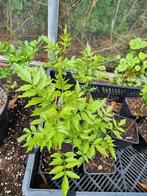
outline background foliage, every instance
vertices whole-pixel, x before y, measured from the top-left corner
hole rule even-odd
[[[79,49],[79,47],[83,47],[88,41],[92,47],[96,52],[107,53],[117,53],[121,51],[123,52],[124,46],[127,42],[135,36],[139,37],[146,38],[147,26],[147,0],[67,0],[61,0],[60,11],[60,30],[63,29],[64,24],[67,24],[70,31],[74,37],[73,41],[73,45]]]
[[[47,4],[48,4],[47,0],[4,0],[6,1],[0,0],[0,11],[1,9],[0,16],[0,39],[5,40],[3,39],[11,40],[15,41],[20,39],[23,40],[31,40],[36,38],[40,35],[43,34],[47,34]]]

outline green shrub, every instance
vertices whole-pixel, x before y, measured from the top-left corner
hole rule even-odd
[[[147,76],[147,41],[145,41],[140,38],[135,38],[129,41],[129,50],[125,57],[122,57],[118,56],[119,62],[120,63],[116,66],[115,73],[117,73],[118,74],[116,79],[115,80],[117,84],[123,85],[134,86],[138,86],[142,85],[145,81]]]

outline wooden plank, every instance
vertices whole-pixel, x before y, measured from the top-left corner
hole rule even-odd
[[[0,67],[10,67],[11,65],[8,60],[8,58],[7,60],[4,56],[0,55]],[[46,66],[46,63],[39,61],[31,61],[30,64],[32,66],[38,66],[43,65],[41,66]]]
[[[0,55],[0,67],[10,67],[11,65],[8,60],[8,58],[7,60],[4,56]],[[41,66],[46,66],[46,63],[45,62],[37,61],[31,61],[30,64],[30,66],[38,66],[43,65]],[[107,76],[114,77],[117,75],[115,73],[105,72],[109,75]],[[147,79],[143,79],[145,80],[142,80],[142,82],[147,82]]]

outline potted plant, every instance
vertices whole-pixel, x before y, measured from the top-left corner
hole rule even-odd
[[[136,121],[132,119],[120,116],[115,116],[115,120],[117,121],[121,119],[121,120],[125,120],[125,122],[123,126],[123,128],[125,131],[121,136],[120,138],[115,136],[112,137],[115,139],[115,143],[118,148],[121,149],[122,149],[134,144],[138,144],[139,143],[139,139],[137,125]]]
[[[138,129],[141,139],[139,139],[143,142],[140,142],[140,144],[137,149],[141,151],[142,149],[146,149],[147,145],[146,143],[147,141],[147,124],[146,120],[147,112],[147,85],[144,85],[144,87],[141,92],[141,96],[142,96],[141,98],[137,98],[136,100],[132,98],[133,99],[129,98],[130,99],[125,101],[127,102],[129,108],[132,115],[133,116],[135,117],[138,122]]]
[[[87,99],[86,95],[82,92],[78,83],[74,86],[68,84],[68,80],[65,80],[63,75],[62,63],[55,77],[54,83],[51,78],[47,76],[45,70],[41,67],[30,67],[15,65],[15,70],[18,75],[26,84],[20,87],[19,91],[23,91],[23,94],[19,97],[31,97],[26,107],[37,105],[37,108],[33,111],[32,115],[38,118],[34,120],[31,123],[30,129],[25,129],[25,134],[20,137],[18,141],[25,141],[24,147],[29,151],[39,146],[41,151],[45,148],[54,153],[50,156],[52,159],[50,165],[52,169],[49,173],[53,176],[53,180],[62,178],[62,191],[63,195],[66,195],[69,189],[69,178],[73,178],[78,179],[79,177],[74,169],[75,168],[90,160],[99,152],[102,156],[107,157],[109,153],[116,160],[114,141],[111,136],[112,133],[117,136],[121,136],[124,131],[121,127],[126,122],[122,121],[114,124],[114,119],[111,113],[111,107],[105,107],[105,100],[94,100],[91,96]],[[62,147],[66,144],[71,144],[74,151],[67,152],[63,152]],[[41,122],[45,126],[38,126]]]
[[[125,131],[126,132],[122,133],[121,138],[116,138],[115,136],[111,136],[115,139],[115,143],[117,147],[117,148],[122,149],[134,144],[138,144],[139,143],[139,139],[138,132],[137,124],[136,120],[132,118],[132,115],[130,115],[130,112],[125,102],[121,100],[111,99],[107,99],[107,100],[106,104],[112,107],[112,114],[113,114],[116,121],[116,122],[120,120],[120,118],[123,122],[123,120],[127,123],[124,123],[123,128]],[[128,117],[129,115],[129,119]]]
[[[0,146],[3,142],[3,141],[7,135],[8,134],[9,126],[9,122],[7,110],[7,105],[8,99],[7,94],[2,85],[0,83]]]

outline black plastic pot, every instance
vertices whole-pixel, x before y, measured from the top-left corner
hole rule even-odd
[[[134,125],[133,123],[134,129],[134,133],[136,137],[136,140],[134,141],[129,140],[125,139],[122,139],[116,138],[113,134],[112,137],[115,141],[115,144],[118,149],[123,149],[128,147],[129,146],[133,145],[134,144],[138,144],[139,142],[139,138],[138,133],[137,124],[134,120]],[[120,119],[118,118],[122,119],[126,119],[128,121],[133,121],[133,119],[130,119],[125,117],[119,116],[115,116],[116,119]]]
[[[4,140],[8,134],[9,128],[9,121],[7,109],[8,100],[7,93],[6,96],[6,101],[2,111],[0,114],[0,145],[2,145]],[[4,89],[2,85],[0,83],[0,87]]]
[[[143,120],[142,122],[138,123],[138,127],[139,137],[139,144],[132,146],[139,152],[141,152],[146,150],[147,148],[147,139],[145,138],[144,137],[144,136],[140,130],[140,126],[144,123],[147,123],[147,120]]]
[[[131,115],[132,115],[133,118],[136,118],[136,116],[139,121],[145,117],[147,116],[147,111],[146,114],[140,115],[141,114],[137,115],[133,114],[129,103],[128,104],[128,99],[131,99],[129,98],[125,98],[125,101],[127,105]],[[137,97],[131,97],[132,100],[137,99]],[[145,106],[144,105],[144,107],[145,107]],[[140,112],[140,109],[139,110]]]
[[[115,167],[116,169],[113,174],[107,175],[109,174],[101,174],[96,176],[94,175],[86,175],[81,169],[79,172],[80,178],[79,180],[69,179],[71,193],[69,192],[68,196],[144,196],[147,194],[145,190],[144,190],[139,186],[139,182],[142,182],[142,180],[147,178],[146,166],[147,160],[147,153],[138,153],[132,148],[130,147],[121,151],[117,151],[117,160],[115,163]],[[50,188],[43,189],[37,186],[37,177],[38,169],[40,158],[40,153],[37,149],[35,153],[30,153],[29,155],[22,187],[23,193],[26,196],[62,196],[60,188],[61,181],[58,180],[52,181],[50,175],[48,175]]]
[[[147,119],[142,122],[138,124],[138,131],[144,140],[144,141],[147,145],[147,138],[144,138],[144,136],[140,129],[140,127],[144,125],[147,126]],[[146,128],[146,127],[145,126],[145,128]],[[146,131],[147,131],[147,130],[146,129]]]
[[[84,172],[88,175],[96,175],[109,174],[113,174],[115,171],[114,164],[114,160],[112,160],[112,164],[113,170],[112,172],[88,172],[86,169],[86,164],[89,164],[84,162],[83,166]],[[92,161],[92,160],[91,159],[91,161]]]

